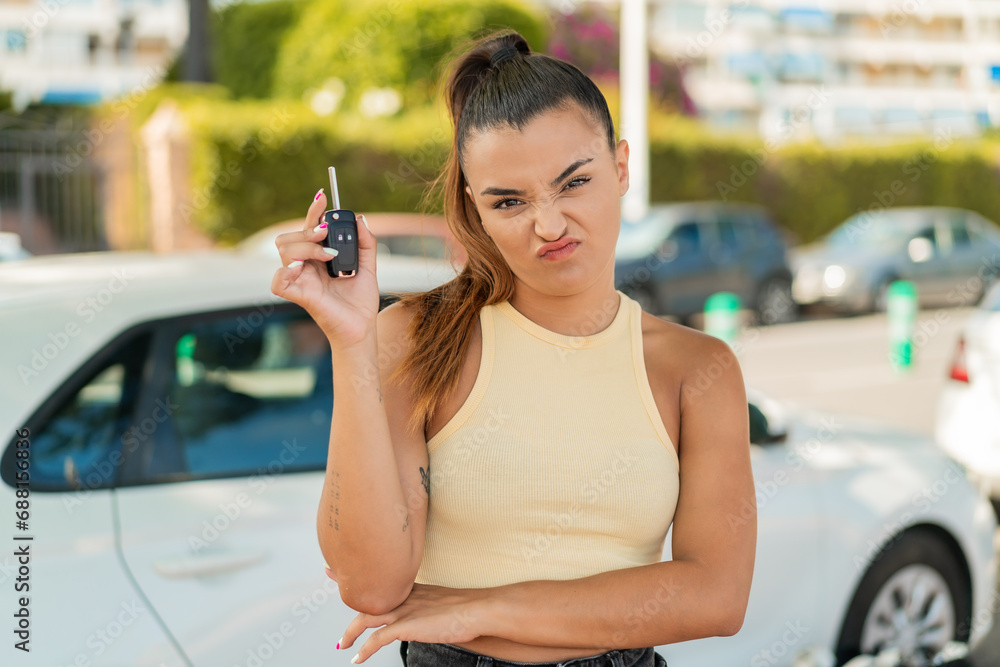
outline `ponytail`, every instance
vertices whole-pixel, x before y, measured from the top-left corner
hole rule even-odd
[[[425,194],[424,204],[440,194],[447,223],[454,237],[466,250],[467,260],[457,277],[427,292],[405,293],[398,301],[413,312],[407,334],[411,343],[409,352],[389,379],[392,383],[411,376],[415,406],[407,425],[410,432],[428,424],[440,402],[455,390],[481,307],[509,300],[514,295],[514,276],[500,252],[483,227],[474,202],[467,196],[462,161],[466,142],[470,134],[508,126],[520,130],[535,117],[550,109],[562,109],[576,101],[605,131],[612,157],[616,146],[614,128],[605,98],[595,84],[575,66],[547,55],[532,53],[526,40],[516,32],[507,30],[492,33],[472,42],[452,62],[444,93],[455,131],[447,162]]]

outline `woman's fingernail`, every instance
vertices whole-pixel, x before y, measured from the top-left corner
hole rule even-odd
[[[320,188],[316,194],[314,198],[314,201],[319,199],[320,197],[323,193],[323,188]]]
[[[286,268],[292,269],[297,267],[303,264],[303,261],[299,260],[296,260],[289,263]]]
[[[323,247],[322,250],[326,253],[332,256],[336,256],[340,253],[339,252],[336,248]]]
[[[352,664],[356,664],[358,662],[359,658],[359,654],[357,654],[352,658],[351,662]]]
[[[324,222],[318,225],[313,229],[314,233],[326,228],[328,223]]]
[[[340,649],[341,644],[342,643],[338,641],[336,645],[336,649]]]
[[[365,216],[363,215],[360,216],[362,220],[367,230],[368,229],[370,232],[370,228],[367,222],[367,220]]]

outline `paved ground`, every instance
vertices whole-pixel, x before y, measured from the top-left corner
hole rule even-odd
[[[776,398],[810,407],[882,420],[913,430],[932,435],[938,394],[945,383],[961,327],[973,310],[969,307],[921,311],[918,317],[914,364],[910,371],[902,374],[893,371],[888,362],[888,327],[885,315],[870,315],[842,318],[815,316],[800,322],[780,326],[745,329],[735,345],[747,383]],[[1000,664],[1000,628],[996,628],[973,654],[973,667],[994,667]]]
[[[888,324],[884,314],[839,318],[813,319],[784,325],[746,329],[735,345],[747,381],[768,394],[812,407],[884,420],[932,435],[938,393],[946,381],[959,331],[973,309],[969,307],[922,311],[918,314],[913,367],[905,373],[897,373],[891,368],[888,358]]]

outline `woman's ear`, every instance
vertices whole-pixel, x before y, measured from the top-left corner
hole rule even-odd
[[[627,141],[623,139],[619,141],[616,150],[616,165],[618,172],[620,196],[624,196],[628,189],[629,185],[629,176],[628,165],[629,147]]]

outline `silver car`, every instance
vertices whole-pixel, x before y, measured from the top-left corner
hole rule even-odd
[[[845,221],[819,242],[791,249],[790,260],[794,275],[792,296],[799,305],[825,304],[846,312],[881,311],[885,309],[887,287],[896,279],[907,279],[916,284],[921,307],[943,305],[966,305],[978,302],[1000,271],[1000,228],[974,211],[947,207],[900,207],[856,214]]]

